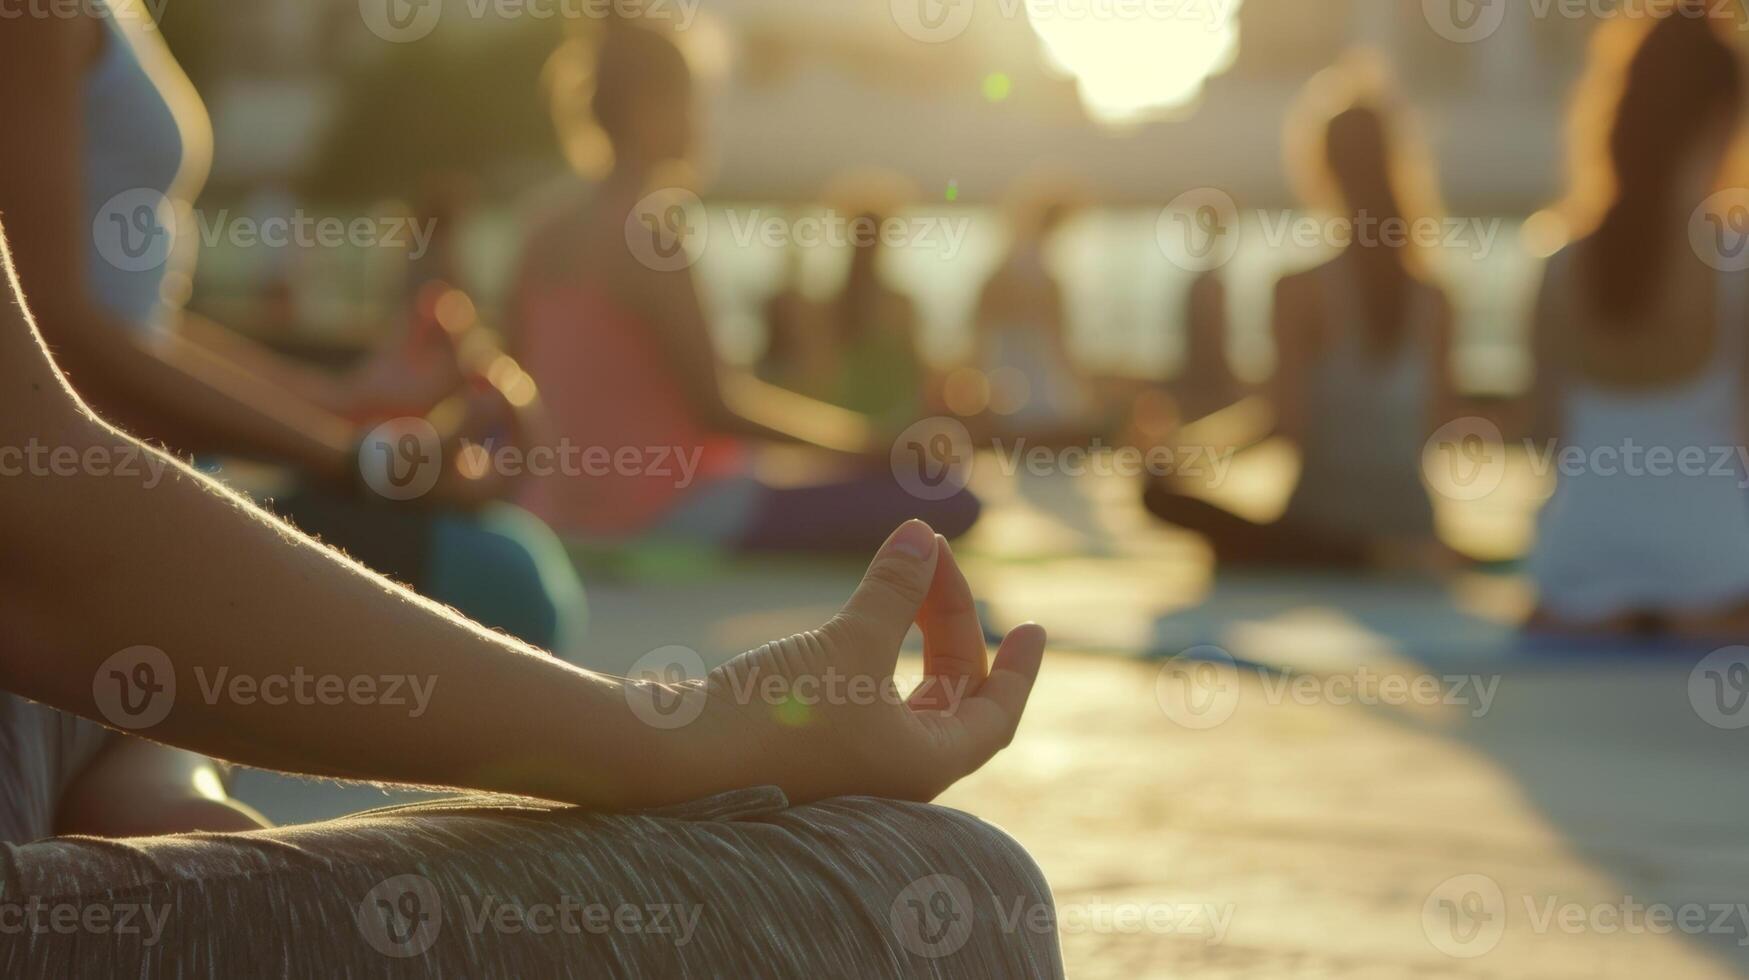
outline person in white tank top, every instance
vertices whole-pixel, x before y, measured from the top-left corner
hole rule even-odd
[[[1557,491],[1543,511],[1529,569],[1539,587],[1543,621],[1553,625],[1599,626],[1715,620],[1718,613],[1749,602],[1749,481],[1741,457],[1745,370],[1743,329],[1749,324],[1749,279],[1739,273],[1719,275],[1717,328],[1713,355],[1692,378],[1644,389],[1617,387],[1582,377],[1569,379],[1557,396],[1561,421]],[[1566,289],[1574,287],[1571,257],[1563,255],[1553,275],[1567,275]]]
[[[1626,61],[1600,58],[1582,94],[1615,100],[1604,113],[1582,103],[1576,110],[1610,125],[1589,166],[1611,172],[1616,189],[1589,234],[1551,260],[1533,326],[1537,353],[1535,456],[1552,463],[1558,487],[1543,511],[1529,567],[1541,600],[1531,626],[1565,631],[1659,633],[1728,638],[1749,633],[1749,478],[1744,465],[1745,378],[1749,376],[1749,280],[1734,256],[1726,217],[1711,202],[1740,113],[1743,72],[1735,54],[1705,20],[1673,16],[1654,25],[1613,25],[1598,51],[1631,55]]]

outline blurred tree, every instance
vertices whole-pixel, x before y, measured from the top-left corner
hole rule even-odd
[[[543,67],[557,40],[549,23],[532,19],[515,27],[454,33],[441,31],[417,43],[373,46],[376,57],[356,62],[342,71],[343,106],[323,140],[323,148],[301,189],[312,198],[329,201],[362,201],[410,193],[427,175],[470,174],[489,184],[519,172],[562,167],[541,81]]]

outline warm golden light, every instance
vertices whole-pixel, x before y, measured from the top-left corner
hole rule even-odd
[[[468,480],[481,480],[490,475],[492,468],[492,460],[489,452],[483,445],[471,444],[462,448],[457,458],[456,467],[461,476]]]
[[[434,318],[445,331],[452,334],[460,334],[473,327],[478,321],[477,310],[473,301],[465,292],[451,289],[444,293],[438,300],[434,309]]]
[[[970,417],[979,415],[989,408],[991,400],[991,386],[985,374],[976,368],[964,367],[954,371],[948,376],[944,385],[943,398],[949,410],[959,417]]]
[[[1570,229],[1567,222],[1561,214],[1554,210],[1546,209],[1535,213],[1524,222],[1521,232],[1521,242],[1526,253],[1538,259],[1549,258],[1569,243]]]
[[[1053,64],[1077,79],[1083,104],[1095,120],[1120,125],[1194,102],[1207,79],[1231,66],[1240,44],[1237,12],[1243,0],[1222,4],[1183,4],[1157,9],[1158,5],[1092,0],[1026,0],[1029,18]]]

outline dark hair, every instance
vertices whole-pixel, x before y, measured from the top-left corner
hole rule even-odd
[[[630,135],[633,120],[646,104],[641,97],[651,95],[661,98],[687,95],[693,78],[685,55],[672,39],[657,31],[611,19],[572,30],[545,65],[544,76],[555,125],[569,163],[587,176],[598,179],[612,168],[615,144]]]
[[[688,92],[692,81],[691,72],[684,54],[670,38],[653,29],[614,25],[601,32],[597,54],[591,108],[597,123],[610,138],[618,141],[629,132],[632,116],[642,110],[638,96],[642,94],[670,95]]]
[[[1620,95],[1608,124],[1607,165],[1615,193],[1594,233],[1582,274],[1598,309],[1631,314],[1645,309],[1670,257],[1660,246],[1669,238],[1672,222],[1685,220],[1689,208],[1700,203],[1674,200],[1680,169],[1696,150],[1732,126],[1742,102],[1742,68],[1736,56],[1707,18],[1681,7],[1646,32],[1622,74]]]
[[[1311,206],[1331,209],[1357,221],[1346,255],[1359,281],[1361,307],[1357,312],[1368,351],[1377,358],[1399,351],[1407,337],[1408,311],[1423,277],[1430,271],[1419,236],[1405,232],[1439,212],[1433,167],[1408,113],[1396,98],[1398,89],[1382,56],[1366,48],[1349,51],[1305,85],[1289,111],[1284,128],[1284,159],[1301,199]],[[1379,234],[1362,234],[1362,220]]]
[[[1324,162],[1330,180],[1353,216],[1363,215],[1377,227],[1406,222],[1407,217],[1397,188],[1392,138],[1385,115],[1370,105],[1354,105],[1334,115],[1327,124],[1324,136]],[[1406,244],[1357,238],[1349,253],[1355,257],[1362,282],[1369,346],[1377,352],[1392,352],[1400,345],[1415,282],[1406,259]]]

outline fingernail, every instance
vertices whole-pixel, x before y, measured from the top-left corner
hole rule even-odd
[[[891,551],[919,560],[926,560],[934,554],[936,543],[935,533],[927,524],[918,520],[910,520],[895,533],[888,546]]]

